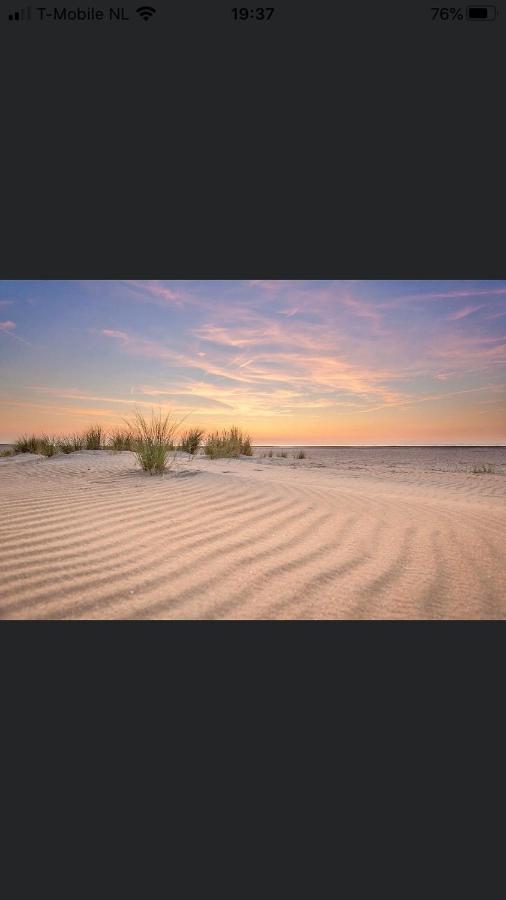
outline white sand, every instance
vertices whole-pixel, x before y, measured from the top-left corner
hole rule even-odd
[[[0,460],[0,617],[5,618],[437,618],[506,618],[506,476],[506,449],[494,448],[483,450],[348,450],[337,453],[314,451],[306,461],[258,458],[234,460],[179,462],[175,473],[151,478],[137,468],[133,454],[89,451],[48,459],[26,455]],[[468,469],[488,461],[499,474],[473,475]]]

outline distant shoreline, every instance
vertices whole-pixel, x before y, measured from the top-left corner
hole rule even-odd
[[[287,443],[283,444],[266,444],[268,445],[255,444],[251,445],[259,449],[280,448],[324,449],[422,449],[427,448],[438,449],[448,449],[471,448],[481,449],[498,448],[506,449],[506,444],[486,444],[482,445],[470,444],[400,444],[394,445],[378,444],[372,445],[368,444],[360,445],[317,445],[297,443]]]

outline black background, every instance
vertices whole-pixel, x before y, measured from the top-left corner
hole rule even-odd
[[[135,16],[135,5],[125,7],[133,21],[121,23],[8,22],[6,4],[0,22],[0,52],[3,92],[1,276],[8,278],[365,278],[504,278],[504,97],[506,58],[506,10],[493,23],[431,22],[430,3],[411,0],[339,2],[279,0],[270,22],[234,22],[231,3],[214,0],[175,3],[164,1],[148,24]]]

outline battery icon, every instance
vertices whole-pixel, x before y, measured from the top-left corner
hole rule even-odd
[[[466,10],[467,18],[468,20],[477,21],[493,21],[496,17],[497,11],[495,6],[489,5],[480,5],[478,6],[468,6]]]

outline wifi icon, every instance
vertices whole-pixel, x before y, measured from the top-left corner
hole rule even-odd
[[[147,22],[155,13],[156,9],[150,6],[140,6],[136,11],[143,20]]]

